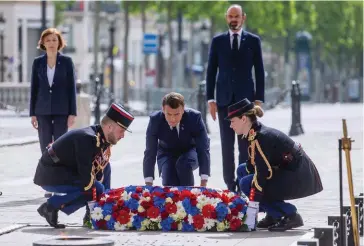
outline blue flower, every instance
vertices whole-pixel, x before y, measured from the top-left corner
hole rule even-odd
[[[160,212],[164,212],[165,210],[165,206],[163,206],[159,208],[160,210]]]
[[[91,221],[94,229],[99,229],[97,225],[95,220],[93,218]]]
[[[236,205],[240,204],[244,205],[247,203],[240,197],[237,198],[233,200],[233,204],[237,204]]]
[[[113,203],[105,203],[102,209],[103,209],[103,213],[102,211],[104,217],[112,213],[112,209]]]
[[[225,218],[228,213],[228,210],[225,204],[221,202],[217,204],[216,208],[217,216],[217,220],[220,222],[222,222]]]
[[[130,199],[125,202],[127,203],[125,203],[127,207],[133,210],[137,210],[139,205],[138,201],[136,199],[132,198],[130,198]]]
[[[182,204],[184,208],[187,213],[191,213],[188,211],[190,211],[192,206],[189,198],[185,198],[182,202]]]
[[[134,193],[136,190],[136,186],[127,186],[126,188],[125,186],[125,190],[128,194],[130,192]]]
[[[174,221],[171,217],[167,217],[167,218],[161,221],[161,226],[163,231],[170,231],[171,229],[171,225]]]
[[[163,188],[162,188],[158,186],[156,188],[155,186],[152,192],[155,192],[164,193],[164,192]]]
[[[109,221],[106,222],[108,230],[113,230],[114,228],[114,223],[116,222],[114,218],[112,216]]]
[[[132,224],[136,229],[140,229],[141,227],[141,222],[145,219],[141,217],[142,216],[136,215],[133,217],[133,220]]]
[[[229,205],[230,210],[231,208],[235,208],[237,206],[233,203]]]
[[[175,193],[170,192],[166,193],[166,197],[168,197],[172,198],[176,195],[173,194]]]
[[[155,206],[160,208],[164,205],[165,201],[165,200],[166,199],[162,198],[155,196],[154,198],[153,196],[153,201]]]
[[[182,231],[190,232],[195,231],[193,226],[192,225],[185,222],[182,222]]]

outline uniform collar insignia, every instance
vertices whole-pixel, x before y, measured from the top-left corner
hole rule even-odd
[[[256,133],[254,129],[252,127],[249,131],[248,137],[248,141],[253,141],[255,139],[256,135]]]

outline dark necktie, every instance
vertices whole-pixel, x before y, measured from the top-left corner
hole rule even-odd
[[[178,134],[177,127],[173,127],[172,130],[174,136],[178,138],[179,137]]]
[[[234,36],[233,41],[232,50],[234,51],[238,51],[238,34],[234,33],[236,34],[233,34],[233,38]]]

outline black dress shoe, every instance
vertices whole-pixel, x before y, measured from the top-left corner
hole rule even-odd
[[[272,217],[268,215],[267,214],[264,218],[257,223],[257,228],[266,229],[271,226],[275,225],[277,223],[281,220],[281,218],[275,219]]]
[[[299,227],[303,226],[304,224],[301,216],[297,213],[295,213],[295,214],[287,216],[286,216],[276,224],[269,227],[268,228],[269,231],[276,232],[284,232],[284,231]]]
[[[46,202],[47,203],[43,203],[37,210],[40,215],[45,218],[49,225],[55,228],[60,229],[65,228],[65,225],[63,224],[58,224],[58,210],[51,208],[51,206]]]

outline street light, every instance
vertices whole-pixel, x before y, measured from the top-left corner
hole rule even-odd
[[[201,61],[203,69],[202,68],[201,80],[203,80],[199,83],[198,98],[199,111],[201,112],[203,119],[204,122],[206,126],[207,132],[210,133],[209,128],[207,122],[207,113],[206,92],[206,81],[204,80],[205,74],[205,65],[207,61],[207,48],[209,40],[209,30],[204,21],[200,29],[201,49]]]
[[[207,47],[209,40],[209,30],[205,22],[204,22],[201,27],[200,29],[201,47],[201,61],[203,68],[202,78],[205,74],[205,65],[207,61]]]
[[[0,16],[0,71],[1,75],[0,78],[0,82],[4,82],[5,81],[4,77],[5,73],[5,68],[4,63],[5,59],[4,52],[4,38],[5,22],[6,22],[3,16],[3,13],[1,13]]]
[[[108,19],[110,23],[109,31],[110,37],[109,58],[110,56],[110,97],[110,105],[114,102],[115,98],[114,93],[114,54],[113,54],[115,43],[115,19],[116,19],[114,14],[110,14]]]

